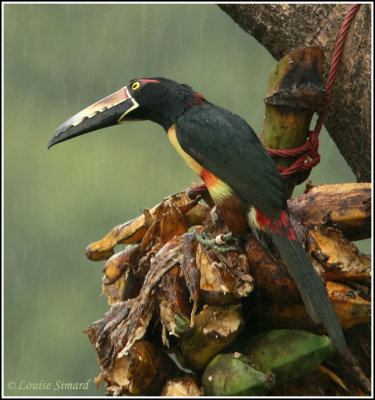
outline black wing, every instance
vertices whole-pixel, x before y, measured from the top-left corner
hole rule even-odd
[[[281,210],[286,208],[286,197],[284,183],[273,161],[253,130],[242,118],[226,110],[211,104],[205,104],[190,109],[176,121],[176,134],[181,147],[196,161],[230,186],[238,197],[248,205],[253,205],[262,213],[271,219],[279,219]]]

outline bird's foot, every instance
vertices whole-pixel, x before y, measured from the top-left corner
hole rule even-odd
[[[203,182],[202,184],[198,184],[190,188],[188,195],[191,199],[195,199],[197,195],[203,195],[207,193],[208,193],[208,191],[207,187]]]
[[[200,243],[206,247],[210,248],[216,251],[221,253],[230,252],[239,252],[237,251],[239,250],[234,247],[224,247],[222,246],[226,244],[234,241],[234,238],[232,233],[224,234],[226,235],[222,234],[217,235],[214,239],[210,239],[206,237],[205,233],[200,234],[195,230],[194,229],[195,236]]]

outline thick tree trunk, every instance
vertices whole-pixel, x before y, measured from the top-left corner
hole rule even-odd
[[[352,23],[347,37],[337,75],[331,104],[325,126],[359,181],[366,182],[371,181],[371,9],[369,4],[362,4],[359,9]],[[325,79],[327,79],[328,72],[337,38],[341,25],[351,4],[322,4],[222,4],[218,5],[241,26],[240,27],[253,36],[278,60],[296,49],[308,46],[319,46],[325,51]]]

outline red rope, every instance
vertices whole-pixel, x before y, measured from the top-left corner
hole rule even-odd
[[[267,148],[267,150],[272,157],[294,157],[299,156],[292,165],[288,167],[284,166],[277,166],[283,179],[289,176],[306,170],[310,170],[320,162],[320,156],[318,152],[319,146],[319,135],[326,118],[327,114],[332,98],[334,85],[346,37],[351,24],[361,4],[352,4],[342,24],[336,44],[333,56],[326,86],[327,96],[327,103],[324,111],[319,117],[314,130],[309,132],[309,139],[301,146],[297,148],[280,150]]]

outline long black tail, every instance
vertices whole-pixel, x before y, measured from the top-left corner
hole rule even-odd
[[[308,256],[300,243],[283,236],[273,233],[271,235],[274,243],[278,249],[283,260],[287,264],[288,271],[298,288],[308,312],[313,321],[317,323],[322,322],[330,337],[335,348],[342,354],[346,352],[346,344],[342,329],[338,321],[337,316],[329,301],[327,291],[319,276],[312,265]]]

